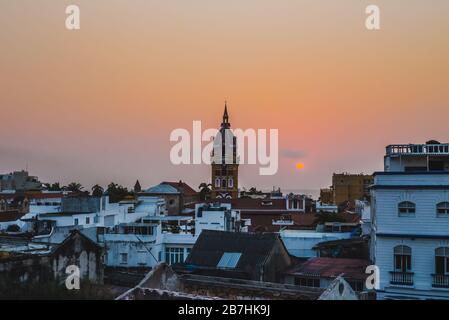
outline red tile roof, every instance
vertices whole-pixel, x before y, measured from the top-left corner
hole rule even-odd
[[[358,259],[339,258],[317,257],[316,258],[312,258],[301,264],[294,267],[286,272],[286,274],[300,276],[316,276],[328,278],[334,278],[342,274],[345,278],[361,280],[366,279],[367,275],[365,272],[367,266],[371,264],[370,260]]]
[[[241,219],[251,219],[251,225],[249,228],[249,232],[259,232],[263,231],[268,232],[277,232],[280,230],[280,226],[272,224],[273,220],[278,220],[282,218],[289,218],[293,221],[293,225],[286,226],[287,229],[296,230],[300,229],[303,230],[307,229],[308,230],[315,229],[317,224],[316,220],[318,216],[316,213],[303,213],[283,211],[249,211],[241,210]],[[336,215],[343,218],[345,222],[351,223],[355,223],[359,222],[360,218],[358,215],[342,213],[336,214]]]
[[[25,215],[25,213],[21,213],[16,210],[14,210],[12,211],[0,212],[0,222],[11,222],[15,221],[19,219],[23,216]]]
[[[251,219],[251,225],[249,228],[249,232],[279,232],[282,226],[277,225],[273,225],[273,220],[278,220],[282,218],[291,218],[294,223],[295,224],[287,226],[288,229],[315,229],[315,223],[316,218],[315,214],[311,213],[286,213],[285,211],[275,212],[253,212],[241,211],[241,219]]]
[[[190,196],[194,196],[198,194],[194,189],[184,182],[183,181],[175,182],[167,182],[165,181],[161,183],[164,184],[166,184],[171,186],[175,188],[185,195]]]
[[[8,193],[0,194],[0,199],[13,199],[17,197],[23,197],[29,199],[45,199],[56,198],[60,198],[64,197],[63,193],[36,193],[32,192],[28,193],[27,192],[23,193]]]

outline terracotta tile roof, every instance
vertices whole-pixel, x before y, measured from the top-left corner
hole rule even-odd
[[[216,202],[225,203],[231,203],[232,209],[243,210],[262,210],[266,211],[271,210],[286,210],[286,199],[263,199],[241,198],[235,199],[219,199],[203,201],[201,202],[212,203]]]
[[[15,221],[19,219],[26,214],[24,213],[20,213],[20,212],[16,210],[11,210],[13,211],[0,212],[0,222],[11,222]]]
[[[175,182],[165,182],[167,181],[160,183],[162,184],[171,185],[169,186],[173,187],[178,190],[184,195],[190,196],[194,196],[198,194],[194,189],[184,182],[183,181]]]
[[[249,228],[249,232],[258,232],[262,231],[267,232],[278,232],[281,226],[273,225],[273,220],[278,220],[282,218],[289,218],[293,221],[293,225],[286,226],[287,229],[315,229],[317,224],[315,222],[318,216],[316,213],[302,213],[282,211],[265,212],[261,211],[249,211],[241,210],[241,219],[251,219],[251,225]],[[343,218],[345,222],[354,223],[359,222],[360,218],[358,215],[350,214],[343,214],[336,214]]]
[[[273,220],[278,220],[284,217],[286,219],[290,218],[294,224],[286,227],[289,229],[315,229],[315,223],[316,216],[312,213],[285,213],[284,211],[278,212],[249,212],[241,211],[241,219],[251,219],[251,225],[249,228],[249,232],[278,232],[282,226],[277,225],[273,225]]]
[[[367,275],[365,272],[367,266],[371,264],[370,260],[358,259],[338,258],[316,257],[317,258],[312,258],[303,263],[296,266],[288,270],[285,274],[300,276],[316,276],[328,278],[334,278],[342,274],[343,274],[345,278],[362,280],[366,279]]]
[[[10,193],[0,194],[0,199],[13,199],[17,197],[22,197],[22,198],[26,197],[28,199],[45,199],[56,198],[60,198],[64,197],[63,193],[36,193],[32,192],[34,193]]]

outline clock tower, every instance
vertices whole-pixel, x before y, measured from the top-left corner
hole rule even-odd
[[[214,199],[225,199],[238,198],[238,166],[237,145],[236,138],[230,129],[231,125],[229,119],[226,102],[222,121],[220,129],[214,140],[211,163],[212,177],[211,185],[212,183],[211,198]]]

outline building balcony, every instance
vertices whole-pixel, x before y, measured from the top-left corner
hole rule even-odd
[[[449,275],[439,274],[433,274],[432,277],[432,287],[437,288],[449,288]]]
[[[449,144],[400,144],[396,145],[390,145],[386,147],[386,152],[387,156],[398,155],[449,155]]]
[[[397,285],[413,286],[413,279],[414,273],[410,272],[390,272],[390,284]]]

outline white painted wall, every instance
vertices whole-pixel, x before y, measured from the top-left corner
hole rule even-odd
[[[440,237],[449,235],[449,217],[438,217],[435,206],[440,202],[449,201],[449,191],[441,189],[407,188],[407,186],[440,185],[449,185],[449,174],[411,174],[375,175],[375,186],[404,186],[403,188],[383,189],[372,189],[372,202],[371,206],[372,224],[372,237],[371,244],[373,260],[380,270],[380,289],[378,293],[378,299],[389,298],[396,296],[408,296],[418,298],[449,298],[449,289],[432,287],[432,275],[435,271],[435,249],[439,247],[449,247],[449,240]],[[413,286],[395,285],[390,284],[390,272],[394,270],[394,247],[398,245],[405,245],[410,247],[412,251],[412,270],[414,279]],[[403,201],[410,201],[416,204],[416,213],[411,216],[398,216],[398,204]]]

